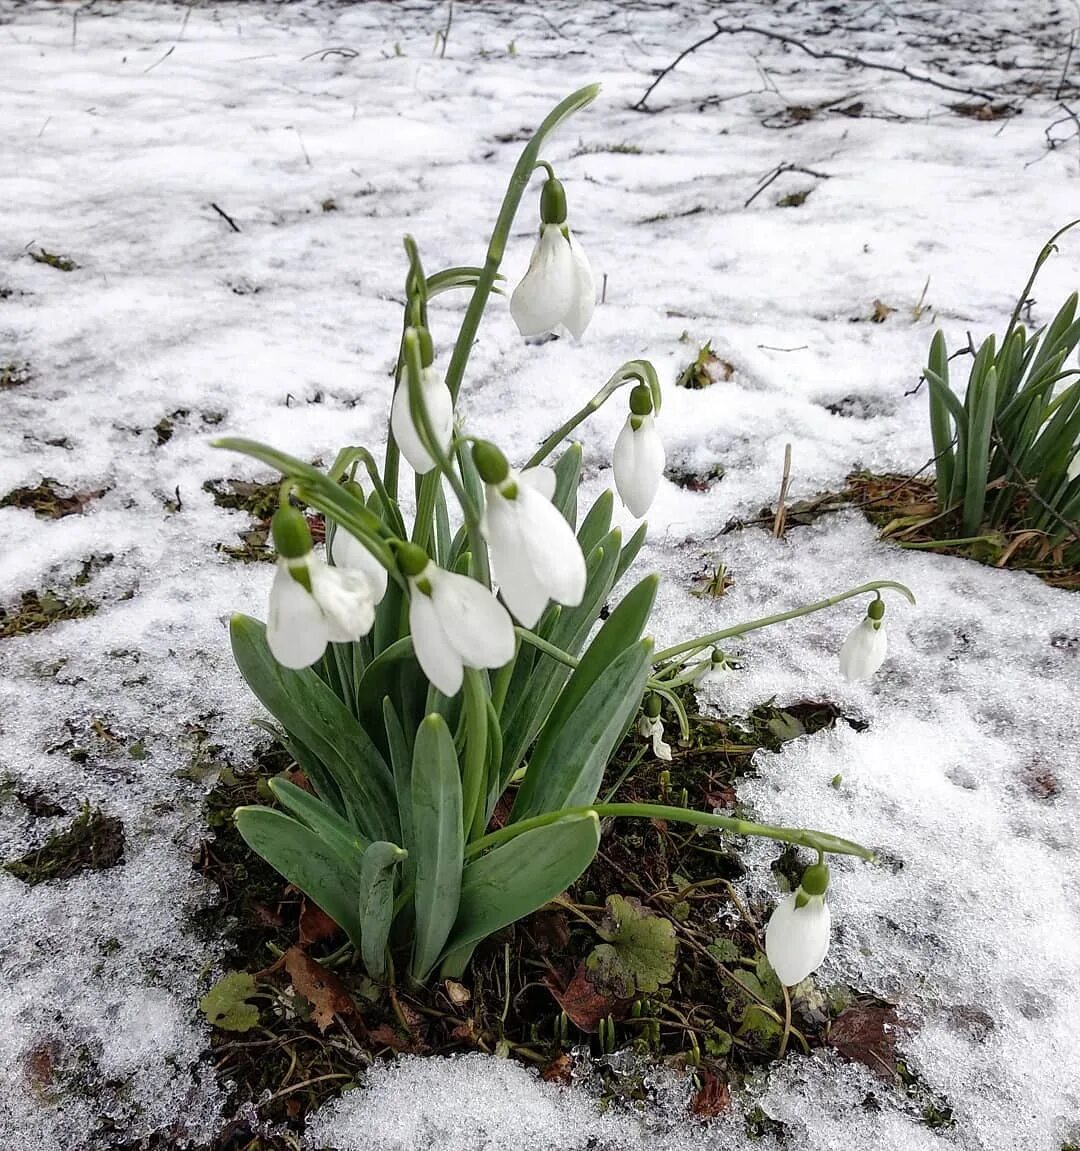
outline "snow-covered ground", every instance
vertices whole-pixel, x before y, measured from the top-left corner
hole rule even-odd
[[[243,756],[256,707],[232,666],[222,619],[234,609],[262,613],[271,571],[222,557],[246,518],[214,507],[203,481],[261,473],[208,447],[211,433],[254,435],[308,459],[380,435],[400,320],[403,232],[417,236],[428,268],[478,261],[521,140],[559,98],[590,79],[604,82],[602,98],[568,126],[545,153],[567,183],[572,222],[607,289],[585,342],[524,346],[499,300],[482,325],[461,407],[471,431],[494,437],[517,459],[627,358],[650,356],[669,385],[705,339],[734,366],[733,378],[702,391],[667,389],[661,424],[673,469],[728,469],[708,493],[663,485],[644,559],[667,575],[656,628],[661,644],[885,576],[911,585],[919,607],[890,606],[891,658],[871,685],[847,687],[834,657],[856,606],[750,636],[738,646],[746,667],[711,700],[727,712],[777,699],[831,698],[870,722],[794,741],[741,791],[766,820],[823,827],[877,847],[888,865],[838,864],[832,895],[836,940],[822,975],[896,1000],[908,1025],[900,1047],[909,1066],[953,1107],[954,1126],[932,1132],[890,1086],[832,1056],[790,1057],[711,1129],[659,1108],[646,1129],[496,1060],[404,1061],[319,1116],[312,1145],[345,1149],[744,1148],[742,1112],[756,1105],[785,1124],[798,1148],[1059,1148],[1079,1136],[1080,784],[1077,769],[1080,601],[1029,576],[883,546],[855,512],[776,539],[755,529],[718,536],[729,517],[751,515],[776,497],[785,443],[793,444],[793,499],[838,486],[853,465],[914,472],[931,455],[924,394],[910,394],[936,321],[954,344],[1002,326],[1039,247],[1080,206],[1080,135],[1047,151],[1074,128],[1053,93],[1076,108],[1080,47],[1066,60],[1076,6],[1051,0],[821,4],[469,3],[455,6],[445,56],[432,51],[446,4],[0,4],[0,360],[29,366],[31,381],[0,393],[0,495],[50,476],[78,490],[108,488],[84,513],[49,522],[17,508],[0,509],[0,607],[12,608],[25,590],[68,587],[89,557],[111,555],[77,592],[100,603],[98,614],[0,642],[0,760],[5,861],[42,842],[87,800],[125,823],[125,865],[32,889],[1,871],[0,1130],[4,1147],[89,1149],[165,1127],[208,1138],[222,1107],[195,1004],[216,957],[192,927],[211,895],[190,870],[205,784],[176,776],[190,762],[195,722]],[[807,54],[756,34],[722,35],[688,58],[633,112],[653,73],[710,30],[714,14],[1003,96],[1020,114],[982,121],[948,109],[973,97]],[[1070,239],[1041,274],[1032,319],[1043,323],[1080,277],[1080,239]],[[626,410],[616,403],[583,430],[590,489],[610,482],[610,447]],[[726,561],[736,585],[721,601],[691,598],[689,577],[707,557]],[[536,221],[530,192],[503,267],[513,281],[525,267]],[[463,300],[441,297],[432,322],[437,344],[453,337]],[[764,906],[771,894],[768,848],[757,848],[747,891]],[[34,819],[13,795],[38,789],[69,814]],[[30,259],[40,248],[76,261],[70,273]],[[763,180],[782,163],[815,172],[787,171],[747,205]],[[161,444],[154,426],[170,415],[175,431]],[[897,310],[870,324],[877,299]],[[801,207],[776,201],[810,189]]]

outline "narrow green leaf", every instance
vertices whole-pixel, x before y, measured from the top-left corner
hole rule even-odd
[[[371,978],[382,979],[386,972],[387,946],[393,917],[394,897],[394,874],[397,864],[404,859],[406,852],[396,845],[385,841],[371,843],[364,853],[360,865],[359,888],[359,913],[362,926],[361,957]]]
[[[934,335],[929,352],[928,369],[933,372],[938,382],[938,388],[928,383],[928,392],[931,429],[939,491],[942,502],[946,502],[951,489],[954,466],[953,432],[952,421],[947,403],[939,393],[942,388],[950,390],[947,348],[943,332],[939,330]]]
[[[401,673],[403,668],[413,669],[415,676],[420,674],[414,657],[411,636],[407,635],[392,643],[378,654],[367,666],[357,686],[357,715],[359,723],[370,735],[384,756],[389,756],[389,747],[385,733],[383,702],[386,697],[397,700]]]
[[[647,522],[642,522],[621,550],[612,583],[613,588],[617,586],[638,555],[647,535]]]
[[[318,798],[279,775],[269,781],[270,790],[281,805],[294,817],[302,821],[345,860],[355,861],[356,865],[369,843],[351,824]]]
[[[323,764],[338,786],[350,819],[367,839],[395,840],[400,836],[392,775],[380,752],[341,700],[309,669],[299,671],[283,668],[273,657],[266,642],[264,624],[247,616],[235,615],[231,622],[232,649],[239,669],[253,692],[289,733]]]
[[[996,406],[997,373],[995,368],[990,367],[975,394],[971,405],[968,441],[966,447],[966,474],[963,510],[963,531],[966,536],[976,535],[983,520],[990,458],[990,445]]]
[[[577,519],[577,499],[581,468],[582,450],[579,444],[573,443],[563,452],[553,469],[557,481],[552,502],[571,526],[575,528]]]
[[[459,912],[446,948],[447,955],[467,947],[537,910],[572,884],[586,869],[595,857],[600,841],[599,818],[591,812],[584,815],[574,815],[523,833],[467,865],[462,876]]]
[[[412,878],[412,865],[415,844],[412,820],[412,750],[391,699],[384,696],[383,703],[384,725],[388,743],[403,843],[409,854],[406,870],[410,882]]]
[[[306,894],[344,930],[357,948],[361,946],[361,924],[356,901],[359,869],[313,831],[288,815],[265,807],[241,807],[235,813],[237,827],[245,842],[290,882]]]
[[[615,748],[623,737],[640,703],[648,674],[652,644],[650,640],[642,640],[622,652],[591,684],[563,723],[546,728],[529,762],[525,777],[516,797],[511,816],[512,822],[568,807],[591,804],[598,793],[606,766]]]
[[[605,489],[595,501],[582,522],[577,535],[583,553],[587,558],[610,531],[611,519],[614,507],[614,497],[611,489]]]
[[[420,724],[414,746],[412,778],[416,927],[411,972],[421,982],[427,977],[441,954],[458,912],[463,862],[462,792],[459,766],[450,731],[441,716],[431,715]]]

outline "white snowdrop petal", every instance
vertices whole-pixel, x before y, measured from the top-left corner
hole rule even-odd
[[[849,682],[856,682],[871,678],[881,666],[887,656],[887,638],[884,623],[876,628],[872,619],[865,618],[852,629],[840,650],[838,659],[841,672]]]
[[[797,894],[793,893],[781,901],[771,916],[766,931],[766,955],[778,978],[785,986],[795,986],[815,971],[824,960],[830,943],[831,915],[828,904],[823,898],[812,898],[801,908],[796,907]]]
[[[431,683],[445,695],[452,696],[461,688],[463,677],[463,663],[444,632],[431,598],[419,591],[413,586],[409,612],[409,624],[414,653],[421,668]]]
[[[527,272],[511,296],[510,312],[523,338],[529,338],[546,334],[563,322],[575,299],[577,290],[574,264],[570,246],[558,225],[548,224],[543,226],[541,235],[534,249]]]
[[[556,508],[538,492],[525,486],[519,488],[517,500],[520,531],[529,562],[538,582],[556,602],[569,606],[579,605],[584,595],[587,577],[586,563],[574,531]]]
[[[523,470],[517,475],[517,479],[531,487],[542,495],[549,501],[553,499],[557,483],[555,471],[551,468],[543,465],[539,465]]]
[[[647,513],[656,495],[666,462],[666,454],[651,415],[642,418],[640,429],[635,430],[629,416],[616,441],[612,459],[616,487],[623,502],[636,517],[641,518]]]
[[[596,302],[596,286],[591,267],[583,249],[571,231],[569,244],[572,260],[574,290],[572,303],[563,317],[563,322],[575,340],[580,341],[593,315]]]
[[[266,633],[268,645],[275,659],[283,666],[296,670],[310,666],[322,657],[329,639],[329,629],[323,612],[310,593],[290,575],[283,561],[277,567],[270,594]]]
[[[384,596],[388,585],[388,571],[357,538],[339,525],[333,533],[330,549],[330,555],[335,565],[339,568],[362,572],[368,579],[371,588],[373,601],[378,604]]]
[[[395,392],[391,410],[391,428],[402,454],[417,474],[424,474],[435,466],[435,462],[423,443],[412,417],[407,383],[402,381]],[[422,383],[422,391],[433,433],[444,450],[448,447],[452,436],[453,424],[453,403],[449,390],[433,368],[425,368]]]
[[[341,643],[353,641],[368,633],[374,623],[375,612],[370,581],[364,572],[342,568],[331,568],[318,560],[309,565],[313,597],[326,619],[330,641]]]
[[[433,600],[436,612],[445,634],[465,665],[474,668],[495,668],[503,666],[513,658],[515,646],[513,624],[507,611],[487,588],[471,577],[439,570],[437,579],[433,583]]]
[[[485,528],[491,556],[493,574],[498,584],[499,594],[515,618],[525,627],[531,628],[536,625],[549,600],[548,592],[533,572],[519,529],[516,503],[490,493]]]

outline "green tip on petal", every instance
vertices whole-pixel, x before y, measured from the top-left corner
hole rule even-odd
[[[305,517],[300,510],[288,503],[279,507],[272,517],[271,530],[275,546],[279,554],[287,559],[300,559],[311,553],[313,547],[311,534]]]

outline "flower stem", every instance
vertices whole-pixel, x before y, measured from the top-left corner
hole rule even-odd
[[[465,857],[470,858],[528,831],[551,824],[568,816],[594,813],[601,818],[615,817],[659,819],[717,828],[737,835],[753,835],[808,848],[819,852],[852,855],[869,860],[874,858],[873,852],[857,843],[815,830],[774,826],[675,806],[641,803],[602,803],[589,806],[567,808],[525,819],[496,830],[466,846]]]
[[[848,599],[884,588],[896,590],[906,597],[911,604],[915,604],[915,597],[906,586],[896,581],[879,580],[870,582],[836,595],[792,610],[763,617],[708,634],[659,651],[653,657],[654,666],[688,653],[695,653],[720,641],[774,624],[801,617],[836,605]]]

